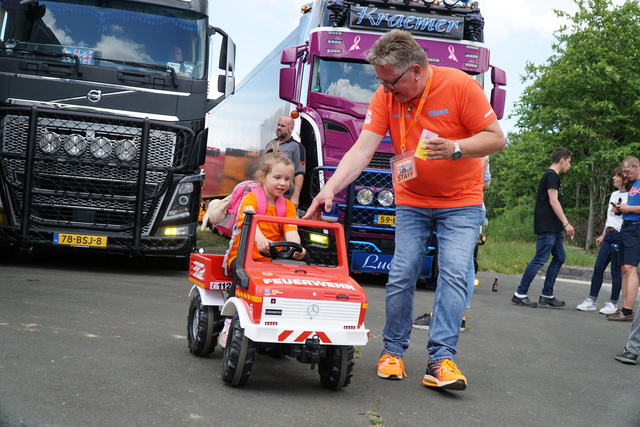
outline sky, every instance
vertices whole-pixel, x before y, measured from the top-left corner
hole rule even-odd
[[[556,9],[572,13],[578,9],[573,0],[479,0],[480,5],[485,21],[485,42],[491,49],[491,64],[503,69],[507,74],[507,92],[505,116],[500,122],[504,132],[515,131],[516,118],[509,118],[514,104],[520,97],[525,87],[521,81],[527,61],[537,65],[545,64],[552,53],[552,45],[555,40],[553,33],[563,24],[552,10]],[[311,2],[299,0],[258,0],[250,2],[212,0],[210,4],[211,24],[222,28],[230,35],[236,44],[236,82],[238,83],[283,39],[297,27],[300,16],[300,7]]]

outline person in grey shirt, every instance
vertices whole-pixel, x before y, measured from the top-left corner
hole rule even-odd
[[[277,123],[276,134],[276,138],[267,143],[264,152],[278,152],[288,157],[293,162],[295,170],[293,187],[284,196],[289,199],[298,207],[300,194],[304,180],[304,176],[306,169],[306,152],[304,146],[293,138],[292,134],[294,127],[294,121],[292,117],[288,116],[282,116]]]

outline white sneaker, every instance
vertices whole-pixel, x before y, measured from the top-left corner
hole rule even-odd
[[[231,322],[231,318],[227,317],[224,321],[224,325],[222,330],[219,335],[218,344],[223,350],[226,346],[227,340]]]
[[[586,298],[581,304],[577,306],[577,309],[581,311],[595,311],[597,307],[595,302],[593,302],[590,298]]]
[[[605,305],[599,312],[606,315],[608,314],[612,314],[616,312],[618,308],[617,304],[615,304],[611,302],[606,302]]]

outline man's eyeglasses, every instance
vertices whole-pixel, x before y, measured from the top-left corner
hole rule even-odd
[[[377,82],[386,87],[392,89],[394,89],[397,82],[413,67],[411,66],[405,70],[401,75],[392,82],[386,82],[380,79],[380,78],[376,76],[375,78]]]
[[[623,175],[627,175],[635,165],[633,166],[632,166],[625,170],[624,169],[621,171]]]

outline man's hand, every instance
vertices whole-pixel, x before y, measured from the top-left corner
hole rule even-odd
[[[325,212],[330,212],[331,210],[334,196],[333,192],[329,190],[325,187],[320,192],[314,199],[311,204],[306,213],[302,219],[311,219],[318,220],[321,214],[320,209],[324,208]]]
[[[567,235],[571,240],[573,240],[575,232],[575,231],[574,227],[570,224],[568,224],[565,228]]]

